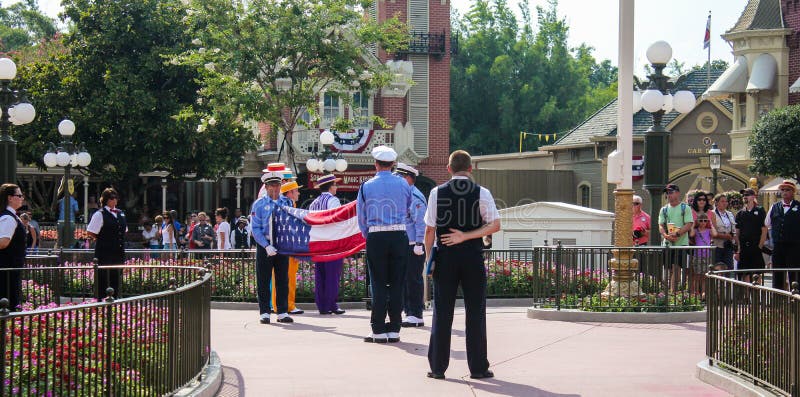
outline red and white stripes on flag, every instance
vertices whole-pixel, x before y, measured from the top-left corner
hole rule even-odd
[[[356,201],[333,209],[317,211],[312,211],[284,206],[280,207],[273,215],[275,223],[274,247],[282,254],[303,258],[309,258],[314,262],[328,262],[347,257],[357,253],[365,247],[365,241],[358,226],[356,211]]]
[[[709,12],[709,15],[707,21],[705,32],[704,39],[703,49],[706,49],[710,47],[710,34],[711,36],[710,27],[711,16]]]
[[[632,180],[637,181],[643,179],[644,173],[644,163],[643,156],[632,156]]]

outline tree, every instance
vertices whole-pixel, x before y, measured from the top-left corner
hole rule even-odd
[[[19,50],[32,45],[43,39],[50,39],[54,37],[57,31],[54,20],[41,13],[36,0],[23,0],[4,8],[0,8],[0,51],[7,52]]]
[[[751,171],[765,175],[775,175],[797,179],[800,175],[800,105],[793,105],[770,111],[765,115],[754,125],[752,133],[749,139],[750,153],[753,162],[750,167]]]
[[[202,73],[193,67],[171,64],[167,60],[191,47],[191,38],[185,34],[182,17],[187,11],[179,0],[65,0],[64,13],[71,23],[71,29],[64,37],[64,52],[52,52],[48,57],[20,65],[20,86],[27,88],[38,112],[37,119],[15,138],[19,141],[19,159],[43,167],[41,158],[47,149],[44,142],[60,142],[56,127],[60,119],[69,118],[77,124],[76,137],[85,142],[93,160],[87,172],[124,190],[125,204],[133,207],[142,193],[140,173],[164,171],[173,179],[214,179],[239,169],[245,152],[255,147],[252,127],[243,123],[235,107],[209,103],[198,99]]]
[[[186,19],[195,47],[174,58],[177,63],[198,67],[202,75],[200,96],[215,107],[233,106],[243,119],[265,122],[284,133],[287,163],[294,164],[293,132],[298,124],[314,125],[319,118],[315,111],[320,94],[324,92],[343,98],[351,98],[354,92],[366,94],[388,84],[393,77],[369,50],[373,43],[389,53],[408,44],[407,28],[394,17],[380,23],[364,15],[372,3],[353,0],[287,0],[278,2],[271,0],[191,0]],[[350,129],[347,121],[339,118],[336,129]],[[309,112],[313,121],[306,123],[301,118],[304,112]]]

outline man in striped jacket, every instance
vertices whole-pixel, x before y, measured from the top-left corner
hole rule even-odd
[[[343,259],[339,259],[334,261],[315,263],[315,301],[320,314],[344,314],[345,310],[340,309],[336,302],[339,291],[339,283],[343,267]],[[341,205],[340,201],[335,196],[337,187],[336,182],[341,180],[332,174],[328,174],[320,177],[316,182],[317,187],[320,189],[321,193],[309,206],[309,210],[313,211],[324,210],[335,208]]]

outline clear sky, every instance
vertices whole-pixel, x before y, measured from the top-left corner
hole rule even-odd
[[[685,63],[687,68],[697,64],[704,64],[707,59],[707,50],[703,49],[703,39],[708,14],[711,10],[711,58],[724,60],[732,64],[733,58],[729,44],[719,36],[733,26],[747,4],[747,0],[637,0],[635,4],[635,33],[634,44],[635,74],[644,75],[643,67],[647,62],[645,54],[647,47],[652,43],[659,40],[666,40],[673,47],[673,58]],[[619,0],[560,0],[558,6],[559,16],[565,17],[570,29],[569,44],[576,47],[581,43],[586,43],[595,48],[594,57],[599,60],[608,59],[615,65],[617,64]],[[452,6],[462,15],[468,11],[474,0],[452,0]],[[529,0],[532,15],[535,22],[537,4],[547,8],[547,0]],[[510,7],[519,14],[516,0],[508,0]]]
[[[670,43],[673,49],[673,57],[684,63],[687,68],[697,64],[703,64],[707,58],[707,50],[703,50],[703,38],[708,12],[712,12],[711,31],[711,59],[722,59],[732,64],[731,47],[719,36],[732,27],[745,7],[747,0],[641,0],[635,2],[635,73],[643,76],[643,66],[647,63],[645,52],[648,45],[657,40],[664,40]],[[599,60],[608,59],[615,65],[617,64],[618,16],[618,0],[560,0],[558,5],[559,15],[565,17],[570,29],[569,42],[573,47],[585,42],[595,48],[594,57]],[[40,8],[49,16],[56,17],[60,10],[60,0],[39,0]],[[462,14],[466,13],[474,0],[451,0],[452,6]],[[535,20],[535,7],[539,5],[547,7],[547,0],[528,0]],[[508,0],[513,9],[518,12],[517,0]],[[19,0],[3,0],[3,5]]]

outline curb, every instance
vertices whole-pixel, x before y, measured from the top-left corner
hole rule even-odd
[[[486,304],[487,307],[526,307],[530,305],[532,299],[528,298],[500,298],[496,299],[487,299]],[[258,304],[254,302],[227,302],[211,301],[211,309],[218,310],[258,310]],[[365,302],[339,302],[338,305],[341,309],[349,310],[366,309]],[[317,311],[315,303],[297,303],[296,306],[308,312],[313,312]],[[463,307],[463,298],[456,300],[456,307]]]
[[[173,396],[180,397],[215,397],[222,383],[222,377],[221,362],[216,352],[212,350],[208,364],[203,370],[199,381],[195,380],[185,387],[174,394]]]
[[[697,365],[696,377],[700,380],[717,388],[725,391],[737,397],[775,397],[778,393],[772,393],[767,389],[757,386],[753,382],[734,373],[723,369],[717,366],[709,365],[708,360],[702,360]]]
[[[654,324],[675,323],[681,323],[702,322],[706,321],[706,311],[688,312],[641,313],[629,312],[590,312],[572,309],[566,310],[546,309],[531,307],[527,310],[527,318],[551,321],[582,322],[630,323]]]

